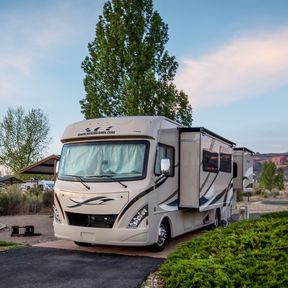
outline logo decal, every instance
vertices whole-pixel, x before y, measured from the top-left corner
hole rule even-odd
[[[78,136],[82,136],[95,135],[105,135],[114,134],[116,133],[115,130],[112,130],[113,127],[111,126],[109,126],[105,128],[101,127],[97,127],[93,129],[94,128],[87,128],[83,131],[78,133]]]

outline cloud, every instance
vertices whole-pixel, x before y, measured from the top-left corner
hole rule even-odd
[[[273,88],[288,84],[288,26],[287,28],[265,34],[245,36],[239,37],[224,45],[217,50],[200,58],[196,59],[187,58],[180,61],[180,65],[181,69],[175,80],[178,89],[184,90],[188,95],[191,103],[193,107],[208,107],[225,105],[235,101],[259,95],[261,93],[272,90]]]
[[[0,37],[1,41],[0,52],[0,99],[6,103],[14,104],[15,102],[23,100],[23,95],[31,93],[31,86],[37,86],[35,82],[39,74],[45,72],[50,65],[59,65],[59,59],[63,58],[73,50],[75,46],[75,41],[83,41],[83,33],[85,36],[85,23],[87,24],[83,19],[88,13],[88,8],[82,5],[74,6],[79,2],[59,1],[55,1],[54,5],[46,6],[37,6],[35,9],[22,6],[16,9],[12,4],[6,13],[0,11]]]

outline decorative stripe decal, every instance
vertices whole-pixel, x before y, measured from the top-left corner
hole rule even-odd
[[[224,205],[222,206],[226,206],[226,205],[228,194],[230,190],[233,186],[233,179],[232,177],[227,188],[226,193],[224,200]]]
[[[178,206],[178,199],[177,199],[172,202],[167,204],[167,206]]]
[[[203,182],[200,188],[200,194],[206,184],[209,178],[210,174],[210,172],[209,172],[206,178]]]
[[[227,188],[225,188],[221,193],[217,195],[209,205],[214,204],[220,199],[221,199],[226,192],[227,190]]]
[[[155,189],[156,189],[164,183],[168,178],[169,177],[165,177],[162,181],[158,183],[144,191],[139,194],[128,203],[123,210],[119,216],[117,222],[121,221],[120,220],[129,208],[136,202],[143,197],[148,194]]]
[[[161,175],[155,182],[155,184],[156,184],[165,178],[165,175]]]
[[[201,206],[208,202],[210,200],[206,198],[207,197],[202,196],[199,201],[199,206]]]
[[[212,185],[213,185],[216,180],[217,176],[218,176],[219,172],[217,172],[214,178],[208,188],[202,196],[206,195],[210,189]],[[201,191],[200,192],[201,194]]]
[[[60,201],[56,193],[54,193],[56,201],[57,201],[58,205],[60,208],[63,218],[65,219],[65,215],[62,207],[60,203]]]
[[[101,205],[107,202],[111,201],[116,200],[115,198],[111,198],[102,196],[101,197],[97,196],[99,197],[95,197],[82,201],[78,201],[70,198],[71,201],[77,204],[69,206],[66,207],[70,208],[73,208],[78,207],[84,205]],[[99,203],[91,203],[91,202],[99,200]]]
[[[223,202],[225,207],[227,205],[225,204],[227,200],[228,194],[230,190],[233,186],[233,178],[232,178],[229,183],[227,187],[219,194],[215,196],[213,200],[208,204],[208,206],[214,204],[225,195]],[[201,206],[208,202],[210,200],[203,196],[200,198],[199,205]]]
[[[178,189],[173,193],[171,194],[173,195],[171,195],[163,201],[157,205],[160,205],[168,201],[174,197],[176,194],[177,196],[178,190]]]

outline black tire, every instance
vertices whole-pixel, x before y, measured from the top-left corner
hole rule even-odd
[[[159,252],[161,251],[165,248],[170,236],[169,234],[170,232],[169,225],[166,220],[163,220],[160,225],[158,231],[158,239],[156,243],[152,245],[151,246],[151,250],[155,252]]]
[[[80,242],[74,241],[75,244],[80,247],[89,247],[93,245],[90,243]]]

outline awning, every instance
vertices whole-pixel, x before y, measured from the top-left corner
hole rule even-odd
[[[21,170],[20,171],[21,174],[35,174],[56,175],[56,170],[57,162],[59,161],[60,157],[59,155],[55,155],[53,154],[25,168],[24,168]]]

